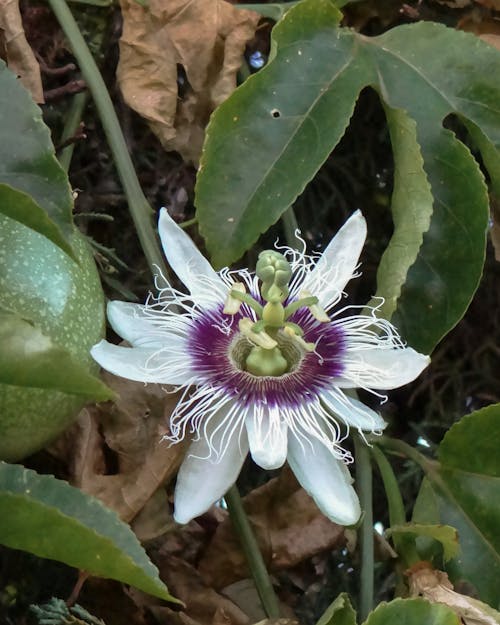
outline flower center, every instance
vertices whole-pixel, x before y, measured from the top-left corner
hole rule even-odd
[[[304,353],[296,344],[293,339],[279,332],[276,338],[277,346],[269,349],[254,345],[242,334],[237,334],[229,350],[231,360],[238,370],[247,372],[257,376],[272,376],[277,377],[287,373],[293,372],[299,365],[303,357]]]
[[[267,250],[260,253],[255,272],[261,281],[260,290],[261,298],[266,302],[264,306],[246,292],[243,283],[234,284],[230,292],[223,313],[234,316],[244,302],[256,313],[257,321],[245,317],[239,320],[239,331],[246,340],[247,347],[242,358],[232,358],[240,370],[248,372],[256,376],[271,376],[278,377],[293,370],[305,353],[314,351],[315,345],[304,340],[302,327],[288,320],[298,309],[307,308],[319,322],[330,322],[328,315],[318,305],[318,299],[307,292],[300,293],[299,299],[284,305],[289,293],[289,282],[292,274],[290,265],[284,255],[273,250]],[[236,349],[237,354],[242,350]]]

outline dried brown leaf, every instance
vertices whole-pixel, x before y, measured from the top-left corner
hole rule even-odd
[[[35,102],[40,103],[44,102],[43,90],[39,65],[31,48],[25,36],[19,6],[19,0],[0,0],[0,56],[4,59],[11,70],[18,75],[23,85],[30,91]]]
[[[273,479],[263,486],[251,492],[244,500],[246,510],[254,529],[262,552],[268,566],[273,570],[277,570],[289,568],[314,555],[344,543],[344,528],[334,524],[322,515],[313,501],[298,484],[290,470],[285,468],[278,478]],[[217,529],[213,539],[204,553],[199,565],[199,570],[209,584],[215,588],[222,588],[237,580],[248,576],[245,560],[237,539],[233,532],[230,520],[226,519]]]
[[[500,0],[475,0],[475,2],[485,7],[485,8],[494,9],[492,10],[500,11]]]
[[[431,564],[423,562],[411,569],[408,573],[410,592],[411,596],[422,596],[430,602],[445,604],[461,618],[465,625],[500,625],[500,614],[489,606],[472,598],[454,591],[453,587],[446,573],[432,568]]]
[[[169,510],[168,499],[165,489],[159,489],[158,488],[133,520],[131,524],[132,529],[136,535],[140,542],[150,541],[172,530],[176,525],[172,518]]]
[[[462,9],[472,4],[472,0],[436,0],[438,3],[450,7],[448,8],[457,9]]]
[[[178,400],[177,394],[168,394],[158,385],[133,382],[104,373],[105,382],[119,395],[115,403],[109,402],[83,410],[74,425],[57,444],[57,453],[69,459],[72,483],[87,493],[97,497],[120,515],[122,519],[128,522],[135,518],[162,485],[166,484],[175,474],[185,453],[186,445],[180,444],[172,446],[161,440],[171,413]],[[165,515],[168,507],[164,496],[164,511],[160,510],[157,500],[152,502],[137,521],[138,527],[146,538],[156,536],[163,526],[165,530],[173,524]]]
[[[159,623],[168,623],[174,625],[249,625],[250,619],[234,603],[205,584],[200,575],[193,566],[181,559],[168,554],[161,550],[154,559],[159,569],[161,578],[165,581],[172,593],[184,602],[186,608],[181,611],[175,611],[167,606],[159,605],[159,601],[135,589],[130,589],[130,595],[138,606],[145,607],[153,614]]]
[[[262,620],[266,615],[263,609],[254,581],[251,579],[243,579],[228,586],[221,590],[222,594],[233,601],[249,617],[252,622]]]
[[[127,104],[145,118],[166,149],[179,151],[186,161],[197,162],[201,151],[205,128],[210,114],[236,87],[236,74],[241,64],[245,45],[254,35],[259,15],[251,11],[237,9],[223,0],[150,0],[145,8],[135,0],[121,0],[123,20],[123,33],[120,42],[120,58],[117,74],[119,84]],[[179,65],[184,74],[178,78]]]

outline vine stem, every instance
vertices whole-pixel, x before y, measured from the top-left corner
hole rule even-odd
[[[372,477],[372,472],[369,448],[361,437],[357,435],[354,437],[356,470],[356,482],[358,495],[363,513],[363,517],[359,534],[360,540],[361,562],[359,608],[359,621],[364,622],[373,608],[374,596],[374,547]]]
[[[404,525],[406,522],[406,514],[400,489],[392,467],[385,455],[376,445],[371,448],[371,453],[375,460],[381,475],[388,503],[390,526]],[[393,538],[394,545],[398,554],[404,561],[407,568],[411,566],[420,560],[415,545],[413,538],[403,535],[402,536],[394,535]]]
[[[269,618],[280,618],[279,603],[272,584],[256,539],[245,511],[236,485],[233,485],[226,494],[225,498],[233,525],[241,544],[264,610]]]
[[[386,436],[381,436],[372,442],[375,442],[383,448],[395,452],[412,460],[422,468],[426,473],[429,472],[436,463],[430,460],[404,441],[398,439],[394,439]]]
[[[71,138],[79,128],[84,110],[88,99],[88,96],[86,92],[82,92],[74,95],[61,138],[61,142]],[[58,158],[61,167],[68,173],[75,145],[76,144],[72,143],[62,149]]]
[[[129,208],[141,246],[153,274],[157,273],[159,269],[166,277],[168,274],[152,222],[153,212],[140,186],[122,131],[106,86],[92,55],[65,0],[47,0],[70,44],[83,76],[90,91],[99,115],[113,158],[117,170],[127,198]]]
[[[290,206],[283,214],[281,218],[285,236],[285,239],[288,245],[293,249],[297,249],[300,242],[296,234],[299,229],[293,206]]]

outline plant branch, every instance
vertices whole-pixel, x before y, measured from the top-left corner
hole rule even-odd
[[[390,524],[391,526],[404,525],[406,522],[406,514],[400,488],[393,470],[390,463],[384,454],[377,446],[372,446],[371,452],[378,466],[382,479],[388,503]],[[409,567],[420,560],[415,545],[414,538],[410,536],[400,535],[395,534],[392,537],[398,555],[402,557],[407,567]]]
[[[427,458],[411,446],[403,441],[385,436],[381,436],[372,442],[380,445],[383,448],[398,453],[398,454],[409,458],[419,465],[426,473],[430,471],[434,462]]]
[[[167,271],[156,235],[152,223],[153,212],[141,188],[121,129],[110,97],[105,83],[71,12],[64,0],[47,0],[68,40],[96,106],[115,164],[128,201],[129,208],[140,242],[149,265],[153,274],[157,273],[157,268],[167,276]]]
[[[373,608],[374,594],[374,551],[373,518],[372,483],[372,472],[369,449],[363,439],[354,435],[356,470],[356,484],[361,506],[363,513],[363,517],[359,535],[360,539],[361,563],[360,582],[359,615],[361,622],[365,620]]]
[[[226,493],[225,498],[233,525],[236,533],[240,541],[264,609],[269,618],[280,618],[279,603],[270,579],[256,539],[245,511],[236,484]]]

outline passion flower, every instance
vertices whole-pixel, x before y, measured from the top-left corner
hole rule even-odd
[[[302,486],[310,493],[321,510],[334,521],[349,526],[357,521],[361,512],[347,464],[353,460],[342,444],[352,427],[363,432],[380,432],[386,425],[380,415],[343,391],[358,387],[373,391],[395,388],[414,380],[429,363],[429,358],[404,345],[393,325],[374,314],[360,314],[358,307],[349,306],[333,310],[342,298],[345,285],[354,275],[366,234],[366,223],[359,210],[351,217],[318,258],[285,247],[260,253],[255,274],[245,270],[216,272],[185,233],[162,208],[158,225],[167,261],[190,292],[180,293],[160,277],[159,292],[142,305],[114,301],[108,305],[108,317],[114,330],[131,344],[132,348],[118,346],[102,341],[92,349],[92,355],[105,369],[129,379],[173,385],[185,390],[170,420],[171,443],[189,437],[193,440],[179,472],[175,494],[175,519],[183,523],[200,514],[223,495],[235,481],[249,450],[255,462],[265,469],[276,469],[287,460]]]

